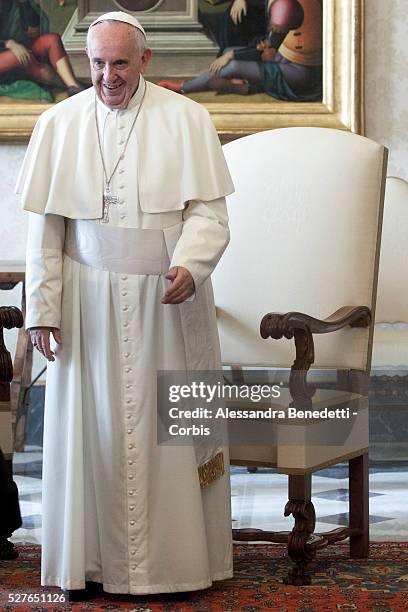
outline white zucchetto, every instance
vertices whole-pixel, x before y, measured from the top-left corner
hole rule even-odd
[[[91,23],[90,28],[91,28],[96,24],[103,21],[112,20],[127,23],[132,26],[139,30],[144,36],[146,39],[146,33],[144,29],[138,20],[133,16],[129,14],[122,11],[114,11],[103,14]]]

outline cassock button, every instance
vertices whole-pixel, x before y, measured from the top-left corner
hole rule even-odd
[[[137,566],[134,564],[131,566],[132,570],[136,570]]]
[[[124,140],[123,139],[119,141],[119,145],[123,145],[124,144]]]
[[[135,491],[133,490],[129,490],[129,495],[132,496],[134,495]]]
[[[130,404],[132,400],[130,398],[126,400],[126,404]]]
[[[128,367],[126,367],[125,370],[126,373],[130,373],[132,370],[132,368]]]
[[[131,414],[127,414],[126,417],[128,420],[132,418],[132,415]]]
[[[127,215],[123,214],[121,214],[120,217],[121,221],[122,220],[126,219]]]
[[[135,507],[136,506],[132,505],[130,507],[129,505],[129,510],[132,511],[134,511]]]
[[[119,189],[124,189],[125,185],[121,184],[120,186],[119,184]]]
[[[129,474],[128,477],[129,480],[133,480],[134,479],[134,475],[133,474]]]
[[[127,310],[128,312],[129,306],[123,306],[122,309],[122,311],[126,312]]]
[[[122,168],[119,169],[119,174],[123,174],[124,173],[124,169]]]
[[[135,521],[133,520],[132,520],[129,522],[131,526],[135,525]]]
[[[126,281],[128,278],[128,276],[126,275],[122,275],[121,278],[121,280]]]
[[[121,294],[123,296],[125,296],[129,293],[126,291],[122,291]]]
[[[128,336],[127,338],[126,336],[123,340],[124,342],[128,342],[129,340]]]
[[[128,322],[124,322],[123,325],[123,327],[127,328],[129,325],[129,323]]]
[[[132,550],[131,553],[132,556],[135,556],[136,554],[136,550]]]
[[[128,465],[131,465],[129,466],[133,465],[134,462],[131,460],[129,460],[128,463]]]
[[[132,434],[133,433],[133,429],[128,429],[127,431],[128,435]]]
[[[129,444],[128,447],[129,450],[131,450],[135,447],[134,446],[133,444]]]
[[[129,352],[125,352],[124,355],[125,358],[127,358],[131,355],[130,354]]]
[[[135,536],[131,536],[130,539],[133,543],[136,539]]]
[[[125,385],[125,388],[128,389],[132,388],[132,385],[128,383],[128,384]]]

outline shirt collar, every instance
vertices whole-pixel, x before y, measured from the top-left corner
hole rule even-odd
[[[107,106],[97,97],[96,98],[99,109],[103,114],[107,114],[111,112],[118,112],[135,111],[140,104],[143,96],[146,85],[144,77],[140,74],[138,86],[134,94],[130,100],[126,109],[116,109],[112,110]]]

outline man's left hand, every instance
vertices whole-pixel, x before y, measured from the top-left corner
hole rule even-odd
[[[270,62],[275,60],[275,55],[276,57],[277,50],[271,47],[267,48],[264,48],[264,49],[261,54],[261,61],[266,62]]]
[[[161,300],[162,304],[178,304],[182,303],[192,295],[195,289],[192,275],[185,267],[177,266],[170,269],[165,278],[172,281],[170,286],[166,291]]]

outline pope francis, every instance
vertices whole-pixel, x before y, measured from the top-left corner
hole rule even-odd
[[[225,445],[167,446],[157,444],[156,386],[157,370],[212,370],[221,367],[210,276],[229,240],[225,196],[234,191],[217,136],[207,111],[197,103],[149,83],[142,77],[151,56],[141,24],[129,14],[113,11],[100,17],[89,27],[87,47],[91,68],[93,87],[52,107],[41,116],[32,135],[16,188],[30,217],[26,267],[27,324],[34,346],[48,358],[44,435],[42,585],[58,585],[72,596],[88,596],[92,587],[112,593],[148,594],[198,590],[232,576],[232,555],[228,453]]]

